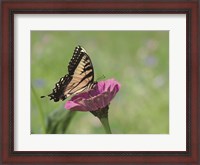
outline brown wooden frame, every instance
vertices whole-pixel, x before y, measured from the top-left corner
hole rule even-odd
[[[13,0],[3,0],[1,3],[1,71],[1,87],[0,91],[1,95],[1,130],[2,158],[1,162],[6,164],[11,163],[77,163],[112,163],[119,164],[132,163],[143,164],[148,163],[169,164],[173,163],[178,164],[200,164],[200,156],[199,152],[200,146],[200,132],[198,128],[200,124],[200,116],[198,99],[199,97],[199,57],[200,53],[199,46],[200,42],[199,23],[200,16],[199,11],[199,0],[170,0],[166,1],[156,0],[152,1],[140,0],[142,1],[132,0],[125,1],[119,0],[115,2],[111,0],[106,2],[104,1],[89,1],[82,3],[78,0],[77,1],[53,0],[21,0],[17,1]],[[187,79],[186,81],[187,91],[186,95],[187,119],[186,137],[187,141],[187,150],[182,152],[178,151],[155,152],[151,151],[147,152],[132,151],[102,152],[77,152],[64,152],[46,151],[42,152],[32,151],[14,151],[14,85],[14,19],[14,14],[20,14],[37,14],[58,13],[62,14],[66,13],[73,14],[80,13],[84,14],[88,13],[93,14],[111,14],[115,13],[122,14],[132,14],[136,13],[147,14],[186,14],[187,18],[187,36],[186,75]]]

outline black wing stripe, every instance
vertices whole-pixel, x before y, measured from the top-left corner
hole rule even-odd
[[[80,80],[78,84],[77,82],[77,85],[72,88],[69,92],[71,91],[84,81],[86,79],[92,76],[93,75],[93,71],[92,71],[86,75],[81,81]],[[86,85],[87,86],[91,83],[93,82],[93,78],[89,81],[88,82]]]
[[[84,72],[89,70],[94,68],[91,66],[87,66],[89,67],[85,67],[82,72],[84,73]]]
[[[83,49],[79,46],[75,48],[74,53],[70,62],[68,66],[68,70],[69,74],[73,75],[76,68],[79,64],[82,59],[82,57],[86,54],[80,51]]]

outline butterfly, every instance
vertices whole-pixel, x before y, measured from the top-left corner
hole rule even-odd
[[[68,74],[67,74],[63,77],[61,77],[59,81],[55,84],[55,88],[51,91],[53,92],[48,95],[50,98],[50,100],[54,100],[54,102],[56,102],[60,100],[64,100],[70,96],[80,93],[86,90],[92,89],[96,84],[96,82],[94,82],[94,71],[93,66],[91,60],[86,51],[83,47],[79,46],[76,46],[73,55],[69,63],[68,68]],[[41,96],[41,98],[45,97],[46,96]]]

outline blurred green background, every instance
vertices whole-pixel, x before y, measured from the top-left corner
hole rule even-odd
[[[95,80],[105,74],[106,79],[114,78],[121,84],[121,88],[111,103],[109,110],[109,122],[113,134],[169,134],[169,35],[168,31],[31,31],[31,134],[55,133],[78,134],[100,134],[105,133],[98,119],[89,112],[71,112],[63,108],[66,101],[53,102],[46,98],[41,99],[40,96],[50,94],[56,83],[63,76],[68,72],[67,67],[76,46],[80,45],[85,48],[92,60],[95,72]]]

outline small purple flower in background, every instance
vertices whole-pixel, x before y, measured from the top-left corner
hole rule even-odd
[[[120,85],[117,81],[113,79],[108,79],[110,80],[102,81],[98,82],[94,88],[88,91],[78,94],[74,96],[68,101],[66,102],[65,107],[65,108],[70,110],[73,111],[89,111],[94,115],[99,118],[105,129],[107,133],[111,133],[110,128],[108,122],[108,111],[109,105],[111,101],[119,90],[120,89]]]
[[[114,97],[119,90],[120,88],[120,84],[116,81],[113,79],[109,79],[109,80],[98,82],[94,88],[86,92],[78,94],[71,98],[71,100],[67,101],[66,105],[65,103],[65,108],[74,111],[74,110],[81,111],[95,111],[99,109],[101,109],[107,106]]]

